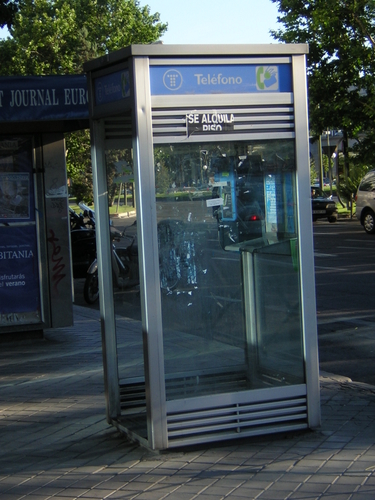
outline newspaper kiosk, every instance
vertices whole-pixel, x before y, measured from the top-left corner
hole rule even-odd
[[[89,92],[95,203],[99,219],[97,226],[100,299],[108,422],[153,450],[318,426],[320,422],[318,361],[309,170],[309,152],[305,57],[308,49],[306,45],[172,46],[157,45],[134,45],[86,64]],[[113,288],[107,198],[114,184],[131,179],[135,179],[136,223],[131,226],[138,239],[139,295]],[[127,165],[123,172],[114,171],[113,165]]]
[[[88,127],[87,85],[85,75],[68,75],[64,76],[20,76],[0,78],[0,304],[0,340],[19,338],[25,336],[41,336],[45,328],[73,325],[72,295],[73,291],[70,248],[70,231],[64,133]]]

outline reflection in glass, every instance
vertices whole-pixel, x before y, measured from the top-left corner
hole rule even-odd
[[[115,312],[118,361],[118,370],[120,386],[122,414],[126,419],[127,427],[146,437],[146,418],[144,394],[144,367],[139,282],[137,231],[135,207],[135,194],[132,158],[130,150],[106,150],[106,164],[108,195],[110,219],[112,277],[113,285],[113,297]],[[140,397],[135,393],[139,390]]]
[[[159,248],[160,282],[162,291],[162,311],[167,399],[173,399],[304,382],[298,262],[298,241],[295,205],[295,164],[293,139],[276,141],[199,143],[154,145],[156,195]]]

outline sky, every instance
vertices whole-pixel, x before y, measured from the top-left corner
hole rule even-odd
[[[270,29],[277,29],[281,27],[277,22],[278,11],[277,5],[270,0],[143,0],[140,5],[149,5],[151,13],[159,12],[162,22],[168,23],[168,30],[162,38],[164,44],[189,44],[196,43],[200,44],[221,43],[225,44],[270,43],[277,43],[269,33]]]
[[[270,0],[140,0],[140,6],[149,5],[151,13],[159,12],[162,22],[168,23],[168,32],[161,38],[164,44],[218,44],[277,43],[269,34],[269,29],[276,29],[280,27],[277,22],[277,5]],[[8,31],[0,29],[0,37],[6,37]]]

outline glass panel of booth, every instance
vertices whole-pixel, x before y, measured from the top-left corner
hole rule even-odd
[[[164,349],[167,400],[228,392],[304,383],[304,371],[302,337],[295,180],[296,170],[293,139],[163,144],[154,144],[155,179]]]
[[[41,303],[39,277],[38,245],[35,215],[35,198],[33,177],[32,140],[27,137],[10,137],[0,137],[0,301],[1,305],[0,316],[0,326],[10,326],[27,323],[37,323],[41,321]]]
[[[239,141],[154,145],[154,158],[162,316],[167,400],[220,393],[303,383],[304,379],[296,206],[294,139]],[[113,294],[116,318],[116,330],[121,400],[127,414],[137,413],[144,393],[144,369],[139,282],[134,180],[131,149],[106,151],[106,167],[111,224]],[[139,400],[134,394],[135,387],[139,387]],[[126,387],[131,387],[132,394],[126,395]]]
[[[135,203],[134,176],[131,149],[106,149],[106,167],[110,223],[113,296],[116,319],[116,331],[118,354],[118,369],[120,382],[126,379],[128,383],[130,378],[134,380],[138,379],[144,385],[144,370],[139,283],[137,233]]]

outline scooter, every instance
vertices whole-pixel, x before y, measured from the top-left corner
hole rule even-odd
[[[122,233],[111,226],[112,252],[111,256],[112,266],[113,286],[120,289],[128,289],[139,285],[138,256],[138,249],[135,236],[128,236],[125,229]],[[84,299],[89,304],[93,304],[98,300],[99,294],[98,271],[98,263],[96,257],[89,267],[86,274],[86,278],[84,286]],[[131,243],[125,247],[116,247],[114,241],[120,242],[123,237],[131,239]]]

